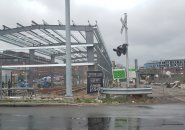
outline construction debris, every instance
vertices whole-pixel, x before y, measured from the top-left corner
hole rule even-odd
[[[185,84],[181,84],[179,87],[179,88],[184,89],[185,89]]]

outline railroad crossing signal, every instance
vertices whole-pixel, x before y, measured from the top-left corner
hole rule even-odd
[[[121,54],[126,55],[126,72],[128,73],[126,73],[125,73],[125,77],[124,78],[126,77],[127,78],[127,89],[129,86],[129,64],[128,49],[128,34],[127,19],[127,15],[125,12],[124,16],[125,14],[124,20],[121,18],[120,20],[122,24],[121,30],[121,34],[122,34],[124,29],[125,31],[125,35],[123,44],[124,42],[125,44],[118,46],[117,49],[114,49],[112,50],[116,52],[118,56],[121,56]],[[112,72],[114,73],[114,71]],[[112,75],[114,76],[114,74]],[[127,74],[127,77],[126,75],[126,74]]]
[[[128,29],[127,26],[127,17],[124,18],[124,21],[121,16],[120,20],[122,24],[122,27],[120,32],[122,35],[124,28],[127,29]]]
[[[118,56],[121,56],[121,54],[125,55],[126,54],[128,49],[127,50],[128,44],[122,44],[124,45],[120,45],[116,48],[118,49],[114,49],[112,50],[116,52]]]

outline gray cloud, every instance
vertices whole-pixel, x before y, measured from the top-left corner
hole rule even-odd
[[[135,58],[138,58],[140,65],[148,61],[159,59],[185,58],[185,50],[184,52],[185,44],[185,25],[184,27],[185,19],[185,0],[150,0],[138,5],[131,9],[127,9],[109,10],[105,8],[93,6],[88,5],[88,6],[77,4],[78,0],[71,0],[71,19],[75,20],[76,24],[86,24],[89,19],[93,25],[97,20],[111,59],[113,59],[120,63],[125,63],[125,57],[119,57],[111,50],[114,48],[123,43],[123,35],[120,34],[120,30],[121,26],[120,17],[126,12],[128,13],[129,43],[129,50],[130,64],[133,65]],[[65,24],[65,5],[64,7],[65,0],[0,0],[0,14],[1,18],[0,25],[6,24],[11,27],[15,27],[17,22],[19,22],[25,25],[29,25],[31,20],[41,23],[44,18],[48,23],[53,24],[57,24],[57,20],[60,19]],[[34,7],[29,7],[32,5],[34,6],[34,2],[39,4]]]

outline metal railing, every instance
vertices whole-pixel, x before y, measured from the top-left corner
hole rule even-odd
[[[152,94],[152,87],[146,88],[105,88],[101,87],[100,90],[101,93],[104,94],[112,94],[116,95],[114,94],[121,95],[130,95],[145,94]]]

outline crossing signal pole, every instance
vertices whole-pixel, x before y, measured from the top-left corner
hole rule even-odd
[[[126,64],[127,78],[127,87],[129,87],[129,64],[128,49],[128,34],[127,19],[127,13],[125,13],[124,16],[124,20],[121,18],[120,20],[122,24],[121,33],[122,35],[123,31],[124,30],[125,30],[124,43],[127,44],[126,59]]]

